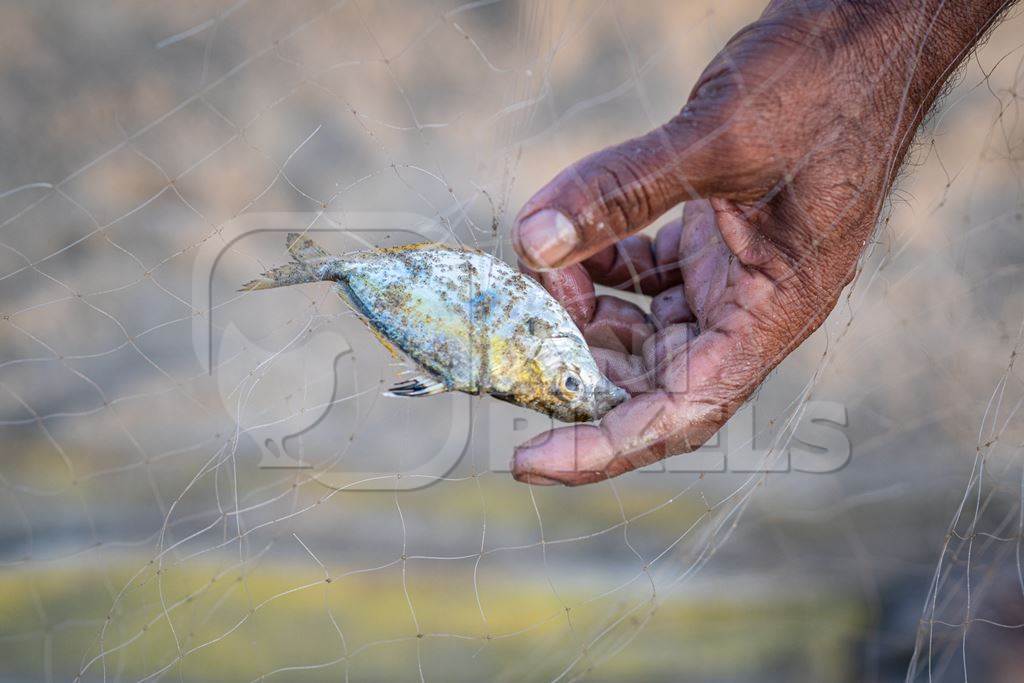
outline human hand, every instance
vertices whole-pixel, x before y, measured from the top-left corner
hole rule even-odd
[[[778,363],[822,323],[851,279],[916,129],[949,75],[1009,3],[960,0],[885,3],[825,1],[772,3],[760,19],[739,32],[705,70],[683,110],[660,129],[586,157],[563,171],[522,207],[512,238],[521,260],[567,308],[580,326],[605,374],[633,396],[606,415],[600,424],[562,427],[532,439],[516,450],[512,474],[525,483],[574,485],[598,481],[700,446],[723,425]],[[652,295],[651,315],[616,297],[594,297],[594,282]],[[663,227],[654,240],[636,233],[685,200],[682,219]]]

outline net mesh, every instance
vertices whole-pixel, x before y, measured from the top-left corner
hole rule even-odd
[[[513,445],[551,424],[508,404],[462,396],[394,400],[381,392],[405,372],[325,286],[240,294],[237,285],[281,261],[286,231],[308,231],[333,251],[427,240],[469,244],[511,260],[506,227],[517,206],[570,160],[667,120],[723,41],[761,11],[758,2],[653,4],[238,2],[216,4],[1,6],[0,210],[0,676],[14,680],[656,680],[1018,680],[1024,617],[1024,474],[1020,353],[1024,324],[1020,265],[1024,251],[1022,16],[1010,15],[968,65],[929,123],[853,283],[823,327],[785,362],[707,448],[580,490],[525,487],[506,473]]]

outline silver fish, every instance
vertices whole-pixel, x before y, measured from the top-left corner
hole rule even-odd
[[[240,292],[322,281],[334,281],[338,292],[388,349],[397,355],[396,347],[417,364],[426,374],[393,386],[388,393],[397,396],[425,396],[452,390],[475,394],[485,393],[568,422],[597,420],[629,395],[602,375],[580,332],[567,313],[543,287],[493,256],[473,249],[426,243],[359,251],[335,256],[298,232],[287,235],[287,247],[294,261],[268,271],[240,288]]]

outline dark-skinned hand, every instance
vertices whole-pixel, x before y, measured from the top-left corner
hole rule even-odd
[[[569,166],[525,203],[513,230],[513,242],[522,262],[571,312],[607,375],[633,395],[598,424],[563,427],[540,435],[517,449],[512,470],[517,479],[534,484],[581,484],[602,480],[700,446],[728,420],[778,363],[823,322],[852,278],[917,128],[954,70],[1010,2],[982,0],[899,0],[895,2],[824,0],[773,2],[759,19],[736,34],[704,71],[680,114],[648,134],[597,152]],[[594,283],[650,294],[650,315],[622,298],[595,295]],[[637,233],[685,201],[681,219],[666,224],[654,239]]]

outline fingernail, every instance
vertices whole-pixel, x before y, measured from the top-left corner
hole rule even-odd
[[[533,265],[539,267],[549,267],[555,265],[575,249],[578,243],[578,236],[574,226],[565,215],[557,211],[548,209],[532,214],[521,222],[518,227],[518,237],[522,256]]]

